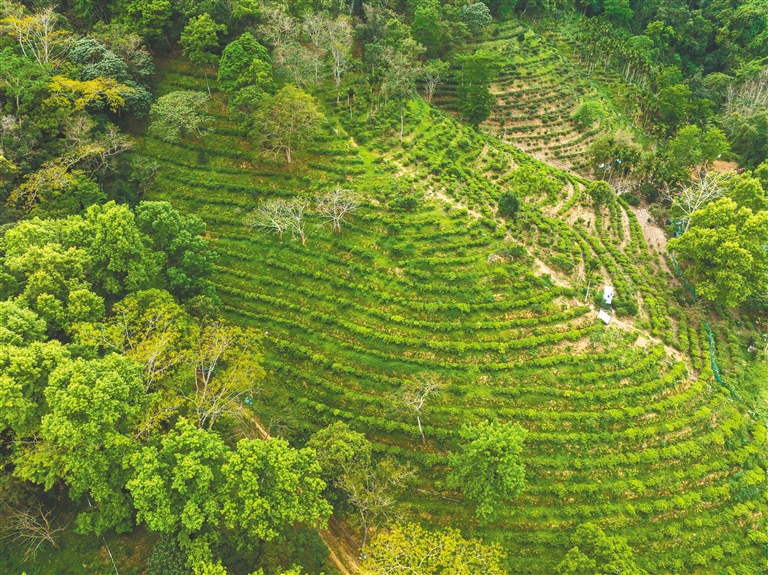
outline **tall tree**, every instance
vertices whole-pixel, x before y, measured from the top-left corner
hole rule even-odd
[[[215,52],[219,47],[218,33],[226,33],[226,26],[222,24],[217,24],[209,14],[205,13],[190,19],[181,35],[180,42],[183,47],[183,53],[190,61],[203,69],[209,94],[210,90],[207,73],[207,66],[213,66],[218,62],[219,58]]]
[[[195,214],[183,214],[172,207],[170,203],[162,201],[143,201],[136,207],[135,214],[137,228],[147,237],[150,247],[156,252],[162,254],[162,270],[168,290],[182,299],[210,292],[208,279],[213,272],[216,255],[205,238],[206,224]]]
[[[722,198],[691,214],[689,229],[681,237],[670,240],[667,245],[668,250],[679,255],[686,263],[685,270],[694,283],[699,297],[729,305],[738,305],[754,294],[765,293],[768,288],[768,252],[765,248],[768,243],[768,212],[764,211],[755,214],[748,208],[740,208],[731,198]]]
[[[295,450],[281,439],[259,440],[242,439],[233,450],[215,432],[198,428],[184,418],[156,445],[147,445],[129,458],[135,475],[126,485],[134,498],[138,521],[145,521],[150,530],[170,535],[176,535],[181,549],[188,557],[188,565],[198,572],[225,573],[222,566],[215,563],[211,547],[219,541],[225,527],[240,548],[252,548],[260,541],[273,540],[284,529],[298,522],[322,526],[332,510],[321,496],[325,484],[319,477],[319,469],[313,449]]]
[[[246,32],[227,45],[222,52],[218,74],[219,87],[224,91],[232,94],[243,88],[254,85],[267,92],[272,92],[273,83],[271,75],[271,60],[265,47],[258,43],[250,33]]]
[[[399,52],[392,52],[388,62],[388,66],[384,74],[381,89],[384,97],[395,101],[398,105],[400,124],[399,137],[402,142],[404,129],[404,111],[408,101],[416,94],[416,81],[419,76],[419,68],[416,62]]]
[[[460,59],[461,67],[461,83],[457,89],[458,107],[463,119],[476,127],[489,116],[496,99],[490,92],[490,85],[495,79],[503,66],[503,60],[499,52],[483,49],[479,49],[472,54],[464,56]]]
[[[192,91],[175,91],[160,97],[151,107],[150,114],[152,122],[149,128],[149,133],[167,142],[179,142],[184,135],[193,134],[199,138],[213,118],[206,113],[209,100],[204,93]]]
[[[285,440],[273,437],[266,441],[245,439],[238,442],[236,449],[231,453],[222,469],[225,478],[224,491],[223,515],[225,524],[237,533],[236,541],[239,548],[253,548],[258,540],[271,540],[279,536],[284,528],[297,522],[317,527],[323,527],[333,510],[321,495],[326,485],[320,477],[321,471],[315,451],[310,448],[298,450],[291,448]]]
[[[593,204],[598,210],[603,206],[609,205],[615,201],[616,195],[609,183],[602,180],[591,182],[587,185],[587,194],[591,197]]]
[[[127,358],[116,355],[110,355],[103,359],[89,360],[79,359],[64,363],[51,373],[45,395],[50,411],[42,418],[40,436],[42,440],[19,454],[15,474],[51,489],[57,479],[62,478],[70,487],[70,496],[76,501],[85,500],[92,503],[77,518],[78,531],[100,534],[109,529],[130,530],[132,512],[130,500],[124,490],[129,475],[122,461],[138,447],[131,433],[131,425],[141,413],[144,390],[140,367]]]
[[[489,522],[498,517],[501,512],[501,506],[518,496],[524,490],[525,480],[524,465],[519,461],[526,432],[519,424],[503,424],[496,420],[480,422],[477,426],[463,425],[459,433],[462,443],[458,452],[451,455],[449,460],[453,468],[448,477],[448,485],[461,490],[467,500],[475,504],[477,515],[482,522]]]
[[[171,21],[172,11],[172,3],[168,0],[128,0],[120,5],[125,24],[131,31],[148,40],[158,40],[162,38],[165,30]]]
[[[285,85],[275,96],[265,96],[263,103],[254,115],[254,121],[255,129],[252,134],[266,151],[273,154],[284,153],[288,164],[292,161],[292,152],[303,142],[311,141],[316,134],[323,117],[313,97],[292,85]]]

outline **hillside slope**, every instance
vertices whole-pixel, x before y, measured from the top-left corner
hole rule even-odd
[[[508,552],[509,573],[550,574],[569,548],[569,536],[580,522],[594,521],[611,533],[626,536],[648,573],[723,573],[728,566],[742,574],[761,563],[762,552],[747,535],[762,526],[763,503],[751,492],[749,471],[764,447],[765,430],[743,415],[726,390],[716,384],[707,365],[703,329],[680,287],[674,287],[664,263],[650,253],[635,215],[619,202],[597,214],[586,199],[581,181],[557,169],[547,167],[494,137],[476,133],[422,102],[411,102],[405,143],[399,144],[392,129],[394,114],[366,118],[362,111],[326,106],[329,122],[323,135],[289,167],[264,164],[226,116],[222,97],[216,93],[216,131],[198,143],[171,145],[143,137],[140,150],[161,165],[152,199],[167,199],[180,208],[202,216],[220,258],[215,284],[229,318],[262,329],[268,379],[255,408],[266,427],[300,442],[317,429],[341,418],[376,442],[377,450],[413,464],[420,482],[407,496],[417,518],[501,543]],[[521,423],[529,432],[524,455],[528,487],[499,523],[480,529],[469,509],[444,487],[447,451],[455,448],[459,425],[496,417]],[[358,191],[365,200],[340,235],[313,225],[306,244],[246,229],[243,218],[265,197],[310,195],[338,183]],[[563,186],[549,197],[531,189],[517,221],[502,223],[493,213],[496,197],[512,184],[517,169],[543,172]],[[424,414],[426,441],[422,446],[414,418],[392,407],[403,381],[436,376],[445,388]],[[621,319],[625,328],[603,329],[584,294],[588,269],[596,270],[588,285],[612,284],[629,315]],[[205,86],[204,80],[180,61],[161,65],[161,91]]]

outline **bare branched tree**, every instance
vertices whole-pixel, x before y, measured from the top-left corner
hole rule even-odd
[[[291,42],[274,51],[274,64],[286,75],[290,77],[298,88],[308,85],[312,85],[318,81],[319,71],[322,60],[317,54],[308,48],[297,42]]]
[[[24,7],[20,4],[13,2],[4,2],[0,8],[3,17],[0,21],[0,29],[16,39],[24,55],[35,59],[38,64],[51,64],[55,66],[60,58],[69,47],[73,38],[71,33],[61,28],[63,17],[56,12],[54,5],[44,8],[30,15],[24,13]]]
[[[265,40],[277,49],[294,40],[297,32],[297,21],[289,14],[284,6],[280,4],[276,4],[262,9],[263,24],[258,27],[258,31],[261,38]]]
[[[395,521],[400,518],[397,496],[414,474],[414,470],[389,459],[385,459],[377,463],[368,461],[362,464],[353,465],[348,469],[336,480],[336,484],[346,495],[350,504],[355,508],[362,531],[362,548],[367,544],[368,533],[370,529],[384,523]]]
[[[758,110],[768,107],[768,66],[757,75],[749,79],[739,86],[730,85],[726,96],[725,109],[726,116],[736,113],[746,116],[750,116]]]
[[[725,193],[724,184],[733,176],[733,172],[725,172],[710,170],[705,166],[698,170],[692,179],[679,190],[671,190],[668,185],[663,194],[664,198],[671,202],[672,206],[681,213],[681,221],[684,227],[684,231],[688,230],[691,214],[709,203],[722,197]]]
[[[328,21],[325,30],[324,39],[326,47],[330,55],[334,80],[337,88],[337,104],[339,103],[340,95],[341,78],[344,73],[351,68],[353,62],[351,58],[352,40],[352,27],[348,19],[342,16],[338,16],[335,20]]]
[[[265,201],[249,214],[245,217],[245,225],[250,230],[256,227],[261,228],[269,232],[278,233],[281,240],[284,232],[289,228],[289,223],[286,210],[286,201],[278,198]]]
[[[299,198],[295,198],[285,203],[285,212],[289,227],[292,232],[294,239],[298,238],[301,240],[302,246],[306,245],[306,231],[305,226],[306,222],[305,218],[309,205],[309,201]]]
[[[318,213],[325,219],[331,221],[334,233],[341,233],[341,224],[344,220],[345,216],[354,212],[357,208],[358,204],[356,198],[349,191],[337,186],[334,190],[325,194],[320,196],[317,200],[316,207]]]
[[[294,198],[289,200],[277,199],[267,200],[246,217],[245,224],[248,229],[258,227],[273,233],[278,233],[281,239],[285,231],[292,231],[293,237],[301,240],[302,245],[306,245],[306,215],[309,205],[307,200],[299,198]]]
[[[2,529],[4,538],[9,538],[12,542],[20,544],[24,550],[24,559],[26,560],[34,556],[42,545],[47,542],[58,550],[58,545],[54,536],[66,529],[66,525],[55,527],[52,522],[53,510],[45,511],[39,502],[38,505],[24,509],[8,508],[7,519],[4,523]]]
[[[414,380],[407,380],[404,384],[398,399],[400,403],[401,407],[413,413],[416,418],[422,444],[425,443],[425,435],[422,427],[421,418],[426,404],[429,397],[437,394],[442,390],[442,385],[433,374],[432,375]]]
[[[260,365],[260,356],[257,346],[257,338],[254,332],[235,327],[222,322],[215,322],[203,327],[197,337],[195,348],[190,352],[188,361],[194,372],[195,394],[188,398],[198,418],[198,428],[211,427],[218,418],[225,414],[236,415],[242,410],[241,398],[251,395],[257,390],[256,383],[262,379],[264,372]]]
[[[305,13],[302,22],[302,29],[314,47],[319,50],[324,49],[327,28],[331,20],[327,12],[317,11],[319,12],[310,12]]]

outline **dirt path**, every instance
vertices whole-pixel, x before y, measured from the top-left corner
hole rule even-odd
[[[554,283],[558,286],[563,287],[571,287],[571,284],[561,277],[558,273],[551,269],[548,265],[538,258],[534,258],[535,263],[538,269],[536,270],[539,275],[549,275]]]
[[[663,229],[657,225],[648,211],[643,208],[632,208],[642,229],[648,247],[651,252],[656,252],[659,266],[664,270],[671,274],[671,272],[663,255],[666,251],[666,246],[668,239]]]
[[[660,339],[643,330],[639,329],[633,325],[619,319],[614,315],[609,325],[615,325],[622,329],[639,333],[644,342],[638,339],[638,344],[642,346],[645,342],[659,344],[663,346],[668,355],[678,361],[685,362],[690,371],[692,369],[687,357],[673,347],[666,344]],[[588,305],[596,317],[599,310],[590,303]]]
[[[353,575],[360,570],[357,554],[357,546],[346,531],[341,523],[332,516],[329,521],[327,529],[318,531],[329,551],[329,559],[342,575]],[[254,427],[259,435],[259,439],[268,440],[271,436],[255,414],[249,410],[245,410],[242,414],[243,418]]]

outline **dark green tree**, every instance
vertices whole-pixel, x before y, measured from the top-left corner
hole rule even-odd
[[[218,79],[219,85],[223,91],[232,94],[243,88],[250,86],[256,86],[267,92],[274,92],[274,84],[272,79],[271,60],[265,47],[258,43],[250,33],[245,33],[227,45],[223,50],[219,65]]]
[[[684,273],[693,281],[698,295],[702,298],[732,306],[740,304],[754,294],[765,293],[768,288],[768,252],[765,248],[768,243],[768,212],[764,211],[754,214],[749,208],[739,207],[731,198],[722,198],[693,213],[688,230],[681,237],[670,240],[667,246],[669,251],[675,253],[685,262]]]
[[[498,215],[515,219],[520,207],[520,201],[517,195],[514,192],[508,191],[503,192],[498,201]]]
[[[594,205],[599,208],[610,204],[615,201],[616,197],[614,190],[608,183],[602,180],[600,180],[589,183],[586,190],[588,195],[591,197]]]
[[[226,26],[222,24],[217,24],[209,14],[205,13],[190,19],[181,35],[180,42],[183,47],[183,53],[190,61],[203,69],[209,94],[210,96],[210,87],[208,83],[207,67],[215,65],[220,60],[216,52],[219,47],[218,33],[226,33]]]
[[[142,202],[136,209],[136,224],[139,230],[148,237],[152,249],[165,255],[161,267],[168,289],[179,297],[183,299],[208,291],[207,279],[213,271],[213,265],[216,260],[216,256],[205,239],[206,227],[203,221],[196,215],[184,215],[172,207],[169,202]]]
[[[632,549],[628,545],[626,539],[618,536],[609,537],[598,527],[591,523],[585,523],[578,527],[572,539],[574,546],[568,552],[564,560],[557,566],[556,571],[561,575],[614,575],[618,573],[625,575],[647,575],[646,571],[637,566]]]
[[[524,466],[520,461],[526,432],[519,424],[501,423],[497,420],[485,420],[475,426],[463,425],[459,432],[462,442],[458,451],[448,458],[453,469],[448,477],[448,486],[462,491],[466,500],[475,505],[478,518],[484,523],[490,522],[500,516],[503,506],[522,493],[525,485],[525,475]]]

